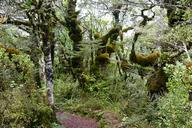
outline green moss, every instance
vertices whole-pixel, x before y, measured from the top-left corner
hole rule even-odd
[[[111,43],[106,46],[107,52],[108,53],[110,54],[111,53],[115,52],[115,44],[113,43]]]
[[[13,48],[6,48],[6,52],[9,54],[12,54],[19,55],[19,51],[17,49]]]
[[[99,63],[103,63],[101,64],[108,62],[109,60],[109,53],[103,53],[101,54],[96,57],[96,61]]]
[[[94,38],[97,39],[101,38],[101,34],[98,32],[94,34]]]
[[[135,51],[132,51],[130,55],[130,60],[134,63],[138,64],[142,66],[146,66],[144,67],[149,66],[153,66],[157,60],[160,56],[161,55],[159,51],[156,51],[147,55],[142,54],[138,53],[135,53]]]
[[[167,92],[168,91],[166,85],[167,80],[168,82],[168,78],[167,76],[161,68],[160,70],[159,70],[152,75],[147,81],[147,89],[149,92],[150,93],[160,93],[158,92],[163,91]]]

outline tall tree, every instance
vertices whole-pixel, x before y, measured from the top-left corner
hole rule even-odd
[[[15,0],[11,2],[21,14],[22,12],[22,18],[18,19],[19,18],[10,15],[6,23],[11,24],[17,25],[20,29],[21,28],[27,32],[31,35],[33,35],[33,37],[35,41],[35,46],[34,44],[35,49],[41,49],[43,52],[44,59],[45,65],[45,72],[47,88],[47,92],[48,102],[51,107],[54,107],[54,94],[53,90],[54,86],[53,77],[53,66],[54,52],[55,40],[54,29],[56,24],[55,15],[55,7],[54,7],[56,0],[27,0],[20,2],[19,2]],[[36,64],[38,63],[38,59],[36,59]],[[8,4],[10,3],[5,3]],[[33,50],[32,53],[33,55]]]
[[[77,19],[78,15],[81,12],[77,11],[76,12],[76,8],[77,0],[69,0],[67,6],[67,14],[65,18],[66,22],[66,27],[68,28],[69,32],[69,36],[70,38],[73,42],[73,50],[75,54],[74,55],[72,58],[72,66],[74,70],[75,75],[74,77],[78,80],[81,87],[84,87],[84,83],[85,84],[82,76],[83,70],[83,59],[81,55],[80,56],[81,48],[81,42],[83,39],[82,30],[83,32],[81,25],[80,26],[80,21]]]

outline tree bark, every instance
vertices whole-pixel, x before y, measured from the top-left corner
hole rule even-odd
[[[54,31],[53,31],[55,27],[55,23],[56,23],[53,17],[54,17],[53,14],[55,13],[53,8],[52,7],[52,1],[47,1],[47,4],[45,8],[45,11],[44,13],[40,13],[39,16],[41,21],[40,28],[41,33],[41,37],[43,44],[42,48],[43,50],[44,55],[45,69],[46,79],[47,89],[47,93],[48,103],[53,109],[53,110],[55,109],[54,102],[54,90],[53,73],[53,66],[54,52],[55,40],[55,36]],[[48,9],[50,10],[46,10],[46,9],[50,8]]]
[[[77,79],[81,88],[84,88],[85,86],[85,82],[82,77],[83,69],[83,58],[80,54],[81,48],[81,42],[83,38],[82,32],[82,28],[80,24],[80,22],[77,17],[78,17],[79,11],[76,11],[76,4],[77,0],[69,0],[68,3],[67,14],[65,18],[66,22],[66,27],[68,28],[69,32],[69,36],[70,38],[73,42],[73,50],[76,55],[73,56],[71,61],[73,69],[74,69],[75,77],[75,79]]]
[[[52,63],[51,48],[47,45],[51,43],[49,42],[43,42],[43,47],[44,57],[45,65],[45,69],[47,84],[47,90],[48,102],[51,107],[54,107],[54,89],[53,74],[53,67]]]

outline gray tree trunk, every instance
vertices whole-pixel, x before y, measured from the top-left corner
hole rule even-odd
[[[45,70],[47,85],[47,91],[48,101],[49,105],[53,107],[54,105],[54,90],[53,75],[53,69],[52,60],[51,53],[51,49],[48,44],[51,44],[48,42],[44,42],[43,45],[44,51],[43,49],[44,55],[45,66]]]

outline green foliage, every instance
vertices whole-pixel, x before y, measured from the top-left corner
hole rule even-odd
[[[53,123],[51,128],[65,128],[65,127],[56,123]]]
[[[170,32],[166,33],[166,35],[162,36],[161,41],[164,42],[172,44],[177,43],[181,45],[183,44],[181,43],[185,43],[192,42],[192,36],[191,38],[192,30],[192,29],[190,25],[185,25],[187,26],[178,26],[171,30]]]
[[[169,92],[166,96],[161,98],[158,103],[158,109],[159,107],[158,115],[158,119],[155,121],[156,127],[162,128],[163,127],[176,128],[174,127],[190,128],[192,125],[191,116],[192,118],[192,113],[190,104],[188,100],[188,89],[190,85],[188,84],[188,80],[184,77],[187,75],[187,76],[191,74],[187,74],[186,75],[186,70],[184,65],[180,63],[178,63],[174,66],[175,65],[168,65],[165,69],[168,74],[170,74],[169,80],[167,84],[169,91]]]
[[[37,127],[43,126],[41,127],[50,127],[52,118],[52,109],[50,108],[44,103],[39,91],[37,90],[36,92],[35,89],[31,95],[25,93],[24,89],[14,88],[15,89],[4,91],[6,92],[1,93],[0,97],[1,105],[0,104],[1,109],[0,114],[1,112],[0,120],[2,121],[0,126],[3,127],[24,127],[28,128]]]
[[[24,10],[26,9],[27,11],[27,9],[31,9],[32,3],[33,5],[33,0],[26,0],[26,2],[25,2],[19,6]]]
[[[148,99],[146,90],[144,85],[145,83],[144,81],[138,78],[138,76],[134,76],[135,80],[137,81],[130,83],[129,82],[129,86],[127,90],[129,90],[126,98],[127,102],[124,108],[123,109],[123,114],[125,115],[122,120],[124,126],[127,127],[147,128],[152,128],[152,126],[149,122],[154,119],[156,118],[155,111],[156,113],[155,104],[157,103],[154,103],[148,102]]]
[[[181,4],[186,4],[186,5],[190,4],[191,0],[178,0],[177,2]]]
[[[188,8],[187,8],[184,15],[184,18],[186,21],[191,20],[192,14],[192,10]]]
[[[26,51],[26,50],[30,49],[27,47],[31,44],[27,42],[29,42],[28,35],[27,33],[23,31],[18,29],[18,27],[12,26],[11,27],[9,26],[3,25],[5,26],[0,26],[0,43],[1,43],[6,46],[9,47],[15,47]]]
[[[86,7],[88,11],[84,10],[79,19],[77,16],[80,12],[75,12],[75,5],[71,2],[71,7],[67,7],[69,0],[63,0],[63,10],[58,3],[58,7],[54,7],[58,12],[54,13],[62,25],[57,24],[55,40],[58,43],[55,45],[54,80],[55,88],[54,88],[56,104],[59,108],[68,111],[77,113],[88,116],[94,117],[98,119],[102,128],[106,125],[103,116],[105,110],[115,111],[123,118],[123,124],[127,127],[149,128],[153,125],[160,128],[173,127],[192,127],[191,119],[192,115],[190,106],[188,103],[188,88],[191,88],[191,73],[186,70],[184,65],[180,63],[176,65],[167,65],[166,70],[170,77],[167,84],[169,92],[166,96],[152,103],[148,102],[147,91],[145,86],[146,78],[141,79],[137,72],[143,70],[131,65],[131,72],[128,68],[121,76],[121,68],[117,66],[119,60],[114,57],[122,59],[120,55],[124,53],[123,59],[127,59],[132,38],[127,39],[123,42],[114,40],[116,45],[107,44],[107,51],[110,55],[104,54],[96,58],[98,49],[106,49],[106,47],[101,45],[101,40],[94,40],[93,36],[95,32],[101,32],[103,36],[112,25],[111,16],[103,14],[92,12],[92,6],[91,1],[83,1],[86,6],[80,5],[82,1],[78,1],[78,8]],[[0,127],[24,127],[28,128],[47,127],[59,128],[60,126],[52,122],[53,113],[52,109],[47,106],[47,97],[46,95],[47,89],[42,88],[38,89],[34,79],[34,71],[37,70],[27,54],[9,55],[2,47],[0,50],[0,86],[0,109]],[[185,25],[174,27],[168,32],[162,35],[159,31],[163,27],[158,27],[158,24],[154,25],[153,22],[140,30],[143,34],[139,38],[137,47],[141,48],[136,50],[147,54],[157,47],[155,44],[160,42],[164,43],[165,47],[175,45],[177,49],[172,48],[174,52],[180,50],[178,47],[183,46],[183,42],[187,46],[192,45],[192,30],[190,25]],[[18,28],[11,28],[6,29],[2,28],[0,34],[0,41],[6,42],[6,46],[12,46],[25,49],[31,44],[27,40],[28,34],[23,37],[18,34]],[[32,23],[41,22],[41,17],[36,16],[35,13],[41,14],[50,18],[56,18],[48,14],[51,8],[45,10],[46,3],[39,0],[27,0],[18,6],[30,15],[34,15],[30,21]],[[122,24],[126,26],[133,23],[137,26],[137,15],[140,15],[140,7],[136,7],[131,5],[128,9],[123,7],[121,9],[129,11],[132,16],[128,16],[125,12],[121,11],[120,18]],[[191,9],[187,8],[183,15],[183,10],[176,9],[172,18],[177,20],[181,16],[183,20],[187,21],[192,17]],[[77,56],[83,59],[76,59],[74,67],[79,64],[84,71],[78,74],[76,72],[79,68],[75,70],[71,64],[72,58]],[[106,7],[114,11],[113,5],[123,1],[114,0],[105,4]],[[78,76],[85,84],[84,88],[80,88],[75,80]],[[188,5],[191,0],[181,0],[173,2],[176,4]],[[94,65],[96,61],[110,60],[106,65]],[[169,54],[173,54],[168,50],[168,54],[163,54],[161,58],[164,63],[169,56]],[[33,32],[39,35],[41,42],[41,37],[45,34],[34,30]],[[116,33],[111,35],[115,40],[119,34]],[[84,30],[81,29],[79,20],[84,21],[82,23]],[[35,27],[42,29],[45,24]],[[128,37],[131,33],[127,33],[124,37]],[[135,2],[145,2],[142,0],[138,0]],[[101,12],[103,12],[104,7],[101,7]],[[123,24],[125,19],[127,24]],[[68,27],[70,32],[64,27]],[[33,51],[33,56],[37,56]],[[70,13],[67,15],[67,9]],[[139,29],[136,27],[135,32]],[[115,51],[115,55],[111,54]],[[38,64],[38,56],[36,64]],[[126,78],[123,76],[126,74]]]
[[[12,58],[9,57],[8,53],[5,52],[5,49],[1,48],[0,51],[0,75],[1,73],[0,78],[1,79],[3,84],[2,88],[6,89],[15,85],[13,84],[15,83],[19,85],[22,83],[21,87],[22,86],[27,86],[29,82],[30,83],[33,83],[33,69],[34,65],[33,64],[30,60],[28,55],[22,54],[24,55],[12,55]]]
[[[86,91],[79,88],[77,83],[72,81],[72,79],[68,75],[62,76],[56,80],[55,85],[55,89],[56,103],[60,108],[71,112],[93,117],[97,118],[102,126],[107,125],[103,121],[103,114],[102,116],[103,111],[108,110],[118,113],[122,116],[131,119],[129,120],[134,120],[134,118],[146,117],[147,119],[143,121],[143,126],[149,127],[147,120],[153,116],[151,110],[153,110],[149,104],[148,106],[147,99],[146,90],[144,84],[145,82],[137,75],[133,73],[128,77],[127,81],[124,81],[124,76],[120,76],[116,74],[117,71],[114,64],[109,64],[105,71],[101,71],[102,75],[102,78],[88,85]],[[127,119],[124,125],[133,126],[133,124],[128,125]],[[141,120],[134,122],[138,126]],[[144,113],[143,115],[140,113]]]
[[[12,55],[12,59],[5,51],[5,49],[1,48],[0,51],[0,85],[1,83],[0,92],[0,103],[1,101],[0,108],[0,118],[1,122],[0,127],[17,127],[15,128],[23,127],[28,128],[45,127],[49,127],[51,126],[52,114],[53,114],[52,109],[47,106],[46,101],[46,97],[43,93],[47,90],[43,89],[37,89],[33,76],[34,65],[33,64],[30,60],[28,55],[23,54],[17,55]]]

